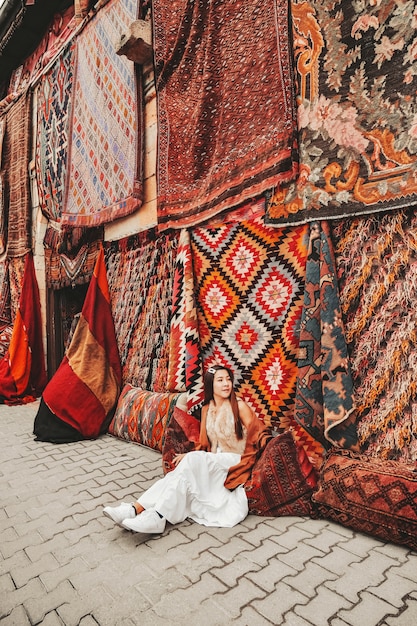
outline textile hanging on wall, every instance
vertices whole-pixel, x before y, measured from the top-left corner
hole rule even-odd
[[[286,182],[293,179],[297,171],[296,119],[293,86],[292,56],[289,47],[289,9],[287,0],[258,0],[250,2],[237,2],[233,0],[200,0],[194,3],[183,0],[153,0],[152,5],[158,122],[158,220],[161,229],[170,227],[179,228],[200,224],[215,214],[261,194],[279,182]]]
[[[324,222],[316,222],[311,225],[309,247],[306,268],[304,302],[300,328],[298,366],[294,419],[325,448],[333,446],[357,449],[357,439],[353,387],[340,304],[333,249],[328,224]]]
[[[357,428],[362,451],[371,456],[408,462],[417,460],[417,279],[417,213],[414,208],[378,216],[342,220],[334,228],[335,251],[339,277],[340,296],[346,329],[346,337],[351,358],[351,364],[358,417]]]
[[[286,188],[279,186],[268,207],[268,222],[279,226],[370,213],[409,206],[417,201],[417,105],[416,101],[417,77],[416,49],[417,45],[417,27],[414,3],[383,0],[376,2],[323,2],[319,0],[293,0],[292,5],[294,59],[296,63],[298,91],[298,116],[300,132],[300,170],[297,182]]]
[[[49,225],[46,230],[44,238],[45,270],[46,284],[48,288],[56,289],[88,283],[91,280],[103,237],[103,228],[73,228],[63,231],[58,230]]]
[[[3,170],[3,146],[6,127],[6,115],[3,115],[0,119],[0,255],[4,254],[6,249],[7,235],[7,208],[5,205],[5,173]]]
[[[195,296],[196,290],[194,279],[190,232],[184,228],[180,233],[174,274],[172,312],[170,334],[170,345],[168,369],[168,391],[187,391],[187,404],[189,411],[201,404],[204,398],[202,361],[201,360],[197,305]]]
[[[133,0],[112,0],[100,9],[76,38],[76,53],[68,162],[68,180],[62,213],[62,223],[77,226],[97,226],[130,214],[141,206],[143,193],[142,171],[143,157],[142,103],[138,93],[138,79],[135,64],[123,56],[117,56],[115,49],[123,34],[128,31],[130,24],[137,19],[138,3]]]
[[[36,397],[40,395],[46,384],[46,374],[42,335],[42,325],[39,293],[32,255],[30,252],[25,259],[25,268],[22,289],[18,309],[14,320],[12,333],[8,349],[4,357],[0,361],[0,402],[7,404],[22,404],[34,401]]]
[[[160,392],[167,391],[168,367],[170,344],[170,329],[172,305],[173,281],[178,244],[178,233],[172,233],[162,236],[156,236],[155,231],[151,230],[109,244],[106,250],[106,259],[113,314],[123,374],[123,384],[128,383],[145,390]]]
[[[31,249],[31,204],[29,170],[32,124],[31,93],[26,91],[13,105],[7,112],[4,154],[4,166],[7,189],[8,207],[7,254],[9,258],[25,256]]]
[[[114,411],[121,388],[121,369],[110,302],[103,248],[101,248],[78,323],[70,344],[58,369],[43,391],[41,404],[35,418],[34,433],[37,439],[42,441],[61,442],[97,437],[106,431]]]
[[[35,82],[41,72],[65,44],[66,41],[73,35],[75,24],[73,19],[74,15],[74,6],[69,6],[66,10],[56,13],[51,22],[46,33],[32,54],[17,68],[12,73],[8,88],[8,93],[10,94],[22,92]]]
[[[73,67],[75,43],[71,43],[64,49],[51,68],[42,78],[36,87],[37,115],[36,148],[36,171],[39,202],[43,214],[50,219],[59,221],[61,217],[65,187],[67,183],[67,167],[69,136],[69,124],[72,101]]]
[[[12,323],[11,312],[10,287],[8,265],[7,258],[0,263],[0,359],[3,358],[6,353],[9,346],[13,327]]]
[[[16,317],[17,313],[22,290],[26,262],[25,257],[16,257],[8,260],[9,281],[10,289],[11,320],[14,321]]]
[[[192,231],[192,248],[198,303],[198,317],[201,347],[204,369],[215,363],[227,365],[234,371],[237,391],[267,425],[279,430],[285,430],[293,419],[298,348],[298,333],[301,316],[309,229],[305,226],[288,229],[277,229],[264,225],[262,217],[254,220],[205,228],[197,227]]]

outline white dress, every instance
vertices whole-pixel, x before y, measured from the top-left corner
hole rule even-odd
[[[137,501],[146,509],[154,508],[171,523],[175,524],[190,518],[201,525],[217,527],[232,527],[242,521],[248,515],[248,503],[244,487],[240,486],[231,491],[224,487],[229,468],[239,463],[245,444],[246,438],[238,441],[234,434],[234,421],[230,403],[224,403],[220,411],[216,414],[214,405],[210,404],[207,416],[207,433],[211,443],[215,442],[216,452],[195,451],[187,453],[175,469],[167,474],[147,490]],[[221,451],[224,449],[228,450],[234,447],[240,452]]]

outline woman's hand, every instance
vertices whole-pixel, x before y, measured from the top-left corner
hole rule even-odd
[[[172,461],[175,467],[179,464],[181,460],[185,457],[185,453],[181,453],[183,454],[178,454],[174,456]]]

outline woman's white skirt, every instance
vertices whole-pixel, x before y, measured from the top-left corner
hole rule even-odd
[[[194,451],[186,454],[177,467],[155,483],[137,500],[145,509],[154,508],[172,524],[179,523],[189,517],[194,521],[205,526],[224,527],[232,527],[242,521],[248,515],[248,504],[245,490],[242,485],[232,491],[224,487],[229,468],[239,463],[241,458],[239,454],[229,453],[214,453],[202,451]]]

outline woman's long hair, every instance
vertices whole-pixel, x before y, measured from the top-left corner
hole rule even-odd
[[[234,381],[234,375],[232,370],[226,366],[218,365],[214,365],[209,367],[204,376],[204,405],[208,405],[212,399],[214,402],[213,386],[214,376],[217,371],[222,370],[227,372],[232,382],[232,390],[229,398],[234,418],[235,429],[235,433],[238,440],[243,439],[243,430],[242,423],[240,419],[237,398],[233,387]]]

